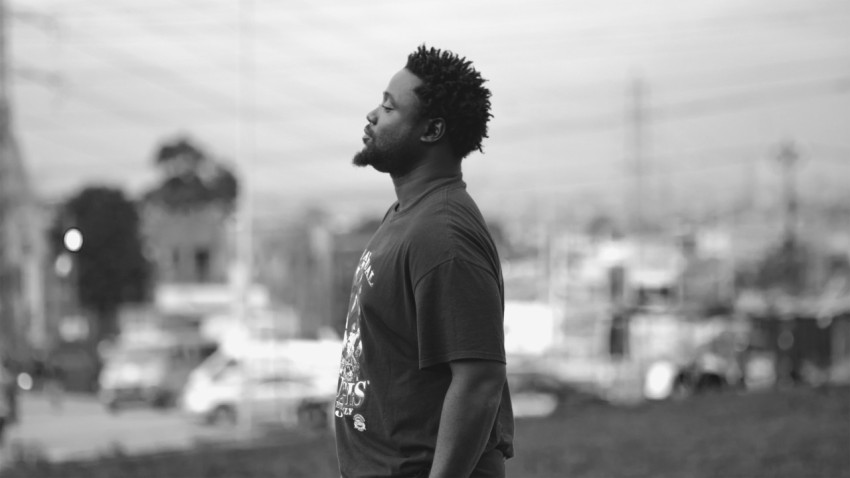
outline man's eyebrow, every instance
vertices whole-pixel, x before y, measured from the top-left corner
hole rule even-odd
[[[395,103],[395,99],[394,98],[390,93],[385,91],[383,94],[384,100],[385,100],[389,99],[391,103]]]

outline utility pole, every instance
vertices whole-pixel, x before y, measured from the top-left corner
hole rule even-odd
[[[799,206],[796,180],[797,166],[800,160],[800,156],[794,144],[790,142],[786,142],[781,146],[776,158],[783,170],[783,192],[785,207],[784,235],[783,239],[786,244],[795,244],[797,240],[797,232],[798,212]]]
[[[255,152],[255,117],[254,110],[255,102],[254,13],[255,6],[253,0],[238,0],[239,20],[239,145],[239,160],[241,168],[240,183],[240,197],[237,201],[237,213],[236,262],[241,277],[237,284],[237,318],[251,335],[251,292],[253,288],[254,269],[253,264],[254,251],[253,242],[253,201],[249,173],[252,166]],[[237,414],[239,431],[244,436],[251,435],[254,413],[251,396],[253,392],[249,379],[243,389],[244,399],[243,406]]]
[[[631,174],[634,179],[631,192],[626,186],[626,212],[634,232],[638,236],[644,232],[646,226],[645,207],[645,176],[646,172],[645,155],[645,124],[647,115],[645,105],[645,101],[647,93],[647,87],[645,83],[640,77],[635,77],[631,83],[628,93],[627,122],[630,126],[627,130],[627,161],[626,168]]]
[[[759,162],[751,160],[745,163],[744,168],[743,175],[745,179],[743,183],[744,188],[742,205],[751,216],[758,212],[761,205],[761,200],[759,192]]]
[[[776,158],[783,172],[784,225],[782,249],[785,260],[785,280],[791,294],[795,297],[800,291],[801,279],[799,275],[801,271],[797,268],[798,254],[798,239],[797,228],[799,208],[797,185],[797,175],[800,156],[793,142],[785,142],[780,148]]]

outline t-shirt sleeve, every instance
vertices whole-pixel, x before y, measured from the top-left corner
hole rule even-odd
[[[505,362],[503,319],[503,309],[499,281],[493,273],[485,268],[460,259],[450,259],[436,266],[421,278],[414,287],[419,354],[419,367],[424,368],[438,364],[463,359],[481,359]]]

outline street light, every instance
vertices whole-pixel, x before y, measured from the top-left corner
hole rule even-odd
[[[56,259],[55,265],[55,270],[58,275],[63,278],[67,278],[73,271],[75,264],[72,254],[77,252],[81,249],[83,242],[83,235],[79,229],[73,227],[66,230],[63,236],[63,244],[65,250],[60,253]]]
[[[69,228],[65,233],[63,237],[63,242],[66,249],[70,252],[78,252],[81,248],[83,244],[83,236],[80,230],[76,228]]]
[[[65,250],[60,253],[55,262],[55,271],[59,277],[70,282],[70,289],[66,289],[68,293],[69,308],[75,312],[73,314],[63,317],[59,325],[59,335],[68,342],[85,339],[89,333],[89,327],[85,318],[80,315],[78,298],[79,290],[79,278],[78,263],[74,255],[81,250],[84,240],[82,232],[77,227],[71,227],[66,230],[63,236],[63,245]]]

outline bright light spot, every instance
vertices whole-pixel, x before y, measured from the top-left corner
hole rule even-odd
[[[24,372],[19,374],[17,378],[17,384],[22,390],[29,391],[33,388],[33,379],[29,374]]]
[[[662,400],[668,398],[672,393],[675,377],[677,372],[676,368],[672,363],[663,361],[652,364],[647,371],[644,387],[644,396],[649,399]]]
[[[56,259],[54,266],[56,274],[60,277],[67,277],[71,272],[73,267],[73,263],[72,259],[69,254],[65,253],[61,253]]]
[[[75,252],[79,251],[82,246],[83,242],[83,236],[79,229],[75,228],[69,228],[65,233],[63,238],[66,249],[71,252]]]

